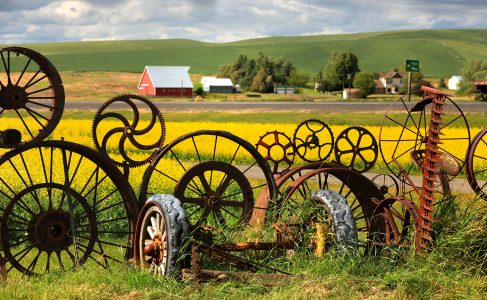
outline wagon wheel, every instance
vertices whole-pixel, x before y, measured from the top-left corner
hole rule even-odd
[[[392,104],[383,119],[379,139],[380,152],[384,162],[391,172],[399,178],[404,178],[399,174],[402,168],[407,175],[414,174],[419,174],[428,139],[428,132],[432,99],[427,97],[411,106],[407,100],[407,96],[403,96]],[[441,133],[441,143],[437,147],[442,153],[442,170],[447,182],[457,175],[465,163],[465,157],[470,141],[470,130],[466,119],[462,111],[450,98],[446,97],[442,118]],[[398,105],[403,110],[398,112],[392,109]],[[391,127],[399,127],[397,131]]]
[[[290,138],[282,132],[275,131],[273,132],[268,132],[260,138],[256,145],[257,150],[268,162],[271,166],[273,174],[281,174],[286,172],[291,166],[294,162],[294,158],[295,156],[294,152],[293,145]],[[281,168],[278,167],[281,165]]]
[[[335,143],[334,152],[336,160],[342,165],[350,169],[360,172],[365,172],[371,169],[374,165],[377,159],[378,153],[378,148],[377,143],[373,135],[365,128],[356,126],[353,126],[346,129],[340,133]]]
[[[487,128],[483,128],[474,138],[468,152],[466,168],[466,172],[468,181],[473,190],[482,198],[487,200],[487,184],[486,180],[487,170]]]
[[[209,225],[215,228],[245,224],[249,222],[254,202],[253,193],[251,185],[243,173],[235,167],[227,163],[218,161],[207,161],[195,165],[188,169],[178,182],[174,192],[174,196],[179,199],[183,204],[187,213],[190,224],[194,226],[202,224]]]
[[[234,216],[227,214],[228,219],[235,220],[226,224],[226,228],[237,227],[249,220],[249,206],[259,194],[264,187],[269,190],[269,198],[274,198],[276,191],[275,182],[269,166],[265,160],[250,143],[228,132],[212,130],[204,130],[187,134],[178,138],[165,146],[151,163],[144,174],[141,186],[139,201],[142,203],[153,194],[162,193],[173,194],[178,193],[183,203],[183,207],[195,215],[188,214],[190,223],[203,225],[192,217],[208,213],[206,209],[212,200],[232,207]],[[203,200],[197,203],[185,202],[184,198],[194,198],[199,194],[200,199],[213,198],[210,202],[203,204]],[[225,189],[217,189],[220,182]],[[227,197],[224,200],[219,196]],[[208,182],[208,186],[202,188]]]
[[[185,251],[184,246],[185,238],[188,233],[188,225],[186,217],[186,213],[178,199],[171,195],[155,195],[150,197],[142,209],[138,219],[134,241],[135,254],[134,259],[142,269],[145,269],[157,276],[169,276],[175,273],[177,267],[181,265],[184,261],[182,257]]]
[[[19,148],[6,154],[0,158],[0,187],[2,215],[1,224],[1,244],[5,257],[10,265],[7,270],[14,268],[26,275],[38,275],[53,271],[64,271],[86,263],[95,263],[106,269],[112,264],[122,262],[132,255],[131,239],[138,211],[134,193],[127,181],[116,167],[105,158],[93,150],[77,144],[61,141],[47,141],[35,146]]]
[[[386,174],[378,174],[372,178],[372,182],[374,182],[379,189],[381,191],[385,198],[389,198],[394,197],[399,195],[399,186],[396,180],[392,175]]]
[[[156,106],[150,100],[138,95],[119,95],[104,103],[97,112],[94,118],[92,128],[92,134],[94,143],[97,150],[109,158],[118,166],[138,167],[151,161],[164,142],[165,132],[165,123],[162,115]],[[146,125],[140,119],[140,110],[148,109],[151,113],[150,122]],[[131,122],[120,112],[115,111],[125,110],[131,110],[132,115]],[[118,127],[105,128],[104,123],[109,124],[114,121],[118,123]],[[111,142],[118,146],[118,151],[110,151],[109,146]],[[151,138],[148,142],[146,138]],[[141,153],[145,154],[141,157]]]
[[[323,168],[308,172],[289,184],[285,190],[282,190],[284,197],[282,201],[275,209],[275,217],[279,218],[280,211],[288,211],[293,209],[293,206],[300,206],[304,203],[309,200],[312,193],[321,190],[326,190],[335,191],[345,198],[352,212],[358,234],[358,240],[359,252],[366,254],[369,250],[370,234],[374,232],[381,232],[382,229],[369,222],[372,216],[376,206],[376,201],[383,199],[383,196],[379,189],[369,180],[358,172],[340,167],[331,167],[329,168]]]
[[[393,246],[402,247],[409,249],[414,242],[415,236],[416,226],[418,218],[418,210],[415,204],[409,199],[402,196],[386,198],[378,204],[371,221],[382,227],[382,231],[373,233],[373,243],[375,251],[379,251],[385,247],[389,247]]]
[[[333,150],[334,142],[334,137],[331,130],[327,124],[319,120],[313,119],[309,119],[299,124],[296,129],[293,136],[293,141],[295,148],[296,154],[306,162],[321,162],[329,158]]]
[[[0,131],[14,130],[16,134],[14,139],[3,140],[0,144],[0,148],[12,148],[22,145],[28,146],[39,142],[46,138],[53,131],[60,120],[63,112],[65,97],[61,78],[52,63],[39,53],[29,49],[20,47],[8,47],[0,49],[1,64],[0,69],[4,69],[0,72],[0,117],[12,117],[17,119],[13,122],[0,121]]]

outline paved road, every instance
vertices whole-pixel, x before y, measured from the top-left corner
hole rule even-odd
[[[316,102],[311,101],[287,102],[236,102],[232,101],[224,102],[156,102],[156,105],[163,111],[244,111],[248,112],[253,111],[304,111],[327,112],[368,112],[387,111],[392,104],[389,102]],[[65,107],[68,110],[96,110],[105,102],[101,101],[67,101]],[[457,104],[465,112],[476,112],[487,113],[487,102],[470,102]],[[404,107],[399,103],[395,103],[391,108],[398,111],[404,111]],[[119,105],[120,109],[124,109],[127,106]],[[411,102],[411,106],[415,103]]]

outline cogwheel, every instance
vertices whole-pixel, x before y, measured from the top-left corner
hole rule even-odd
[[[291,140],[287,135],[282,132],[276,131],[271,131],[273,132],[268,132],[262,136],[260,138],[256,145],[257,150],[265,159],[271,166],[273,174],[281,174],[287,171],[291,166],[294,162],[295,155],[294,146]],[[285,166],[280,168],[279,164],[283,164]]]
[[[92,125],[92,138],[95,146],[98,151],[109,158],[116,165],[120,167],[128,166],[130,168],[138,167],[150,162],[155,156],[164,143],[166,129],[164,119],[160,111],[154,103],[142,96],[133,94],[123,94],[110,99],[101,106],[95,115]],[[144,128],[138,128],[140,114],[137,102],[141,103],[148,107],[152,113],[150,123]],[[100,129],[100,123],[106,119],[121,122],[121,126],[111,128],[107,130]],[[147,155],[144,159],[138,160],[130,156],[126,149],[127,145],[136,148],[138,153],[143,153]],[[116,104],[128,105],[132,112],[133,118],[130,122],[120,111],[121,107]],[[137,140],[143,137],[151,137],[156,133],[160,133],[156,141],[148,144],[144,144]],[[109,151],[108,147],[109,141],[117,140],[118,151]]]
[[[296,154],[306,162],[321,162],[327,159],[331,155],[334,144],[334,136],[329,126],[321,120],[315,119],[309,119],[300,123],[296,128],[293,137],[293,141],[296,152]]]

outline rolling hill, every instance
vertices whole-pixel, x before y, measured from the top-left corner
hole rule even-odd
[[[458,74],[465,62],[476,59],[487,60],[487,29],[467,30],[413,30],[331,35],[275,37],[253,39],[227,43],[211,43],[180,39],[115,41],[71,42],[22,45],[39,51],[45,55],[62,71],[107,71],[142,72],[144,65],[191,65],[191,73],[212,74],[217,73],[219,65],[233,62],[239,53],[255,57],[261,50],[272,56],[282,55],[288,58],[299,68],[311,74],[315,74],[325,66],[327,59],[331,53],[349,50],[358,56],[360,68],[366,71],[387,71],[404,63],[406,58],[419,59],[425,76],[442,77]]]

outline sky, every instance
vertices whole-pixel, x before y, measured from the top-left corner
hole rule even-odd
[[[487,0],[351,0],[332,0],[328,1],[310,0],[147,0],[103,0],[65,1],[43,0],[0,0],[0,44],[11,44],[66,41],[107,40],[125,40],[182,38],[213,42],[224,42],[263,37],[351,33],[405,29],[444,29],[487,28]]]

